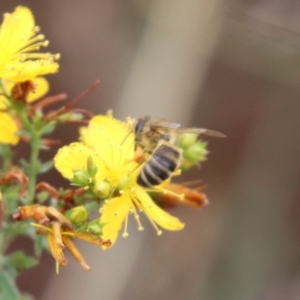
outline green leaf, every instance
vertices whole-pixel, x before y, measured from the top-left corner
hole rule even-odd
[[[44,163],[40,165],[39,170],[39,174],[42,174],[48,172],[53,166],[53,160],[51,160],[49,161]]]
[[[56,127],[56,122],[52,121],[50,122],[49,122],[43,127],[42,131],[43,135],[51,134],[55,129]]]
[[[37,265],[39,262],[36,258],[29,256],[28,256],[22,251],[16,251],[14,252],[8,256],[8,260],[9,259],[11,264],[16,270],[21,271],[31,268]]]
[[[25,221],[12,223],[12,222],[7,223],[7,227],[4,229],[6,233],[12,236],[17,236],[19,235],[31,237],[31,238],[35,238],[36,232],[35,234],[35,230],[33,227],[30,223],[30,220],[23,220]]]
[[[44,202],[48,199],[49,195],[50,194],[46,191],[40,191],[42,192],[38,192],[36,196],[36,197],[38,201],[38,203],[42,204]]]
[[[38,257],[39,256],[42,254],[43,250],[47,250],[48,252],[48,248],[47,239],[44,237],[46,236],[37,235],[35,239],[34,250],[35,248],[35,253]]]
[[[0,272],[0,300],[20,300],[21,298],[21,296],[15,283],[14,278],[15,277],[11,277],[7,271],[1,269]]]
[[[66,113],[59,116],[59,118],[60,121],[68,121],[81,120],[83,119],[83,115],[82,114],[74,113]]]
[[[30,137],[31,135],[31,134],[28,130],[24,129],[25,130],[21,130],[16,133],[17,136],[25,136]]]
[[[29,163],[23,158],[22,157],[19,161],[19,163],[22,168],[24,172],[28,173],[29,169]]]
[[[0,268],[0,300],[33,300],[33,299],[30,295],[26,294],[21,294],[15,282],[15,275],[12,275],[12,271],[11,273],[10,270]]]
[[[2,156],[4,158],[8,159],[12,158],[14,154],[13,153],[15,152],[11,151],[11,150],[10,146],[5,144],[0,144],[0,156]]]

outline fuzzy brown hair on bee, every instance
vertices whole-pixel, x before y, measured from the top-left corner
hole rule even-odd
[[[147,116],[146,117],[140,118],[136,120],[133,126],[133,130],[135,134],[135,141],[136,149],[139,145],[144,151],[144,152],[149,154],[137,178],[137,182],[140,186],[147,187],[155,186],[160,184],[172,176],[175,171],[179,168],[182,158],[183,150],[176,145],[180,134],[187,133],[204,134],[217,137],[226,137],[223,134],[212,130],[200,128],[181,128],[181,125],[177,123],[171,123],[167,121],[158,119],[153,119]]]

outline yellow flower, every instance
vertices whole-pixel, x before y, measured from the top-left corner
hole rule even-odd
[[[17,82],[21,82],[30,80],[40,75],[49,74],[57,72],[59,65],[53,61],[59,58],[59,54],[55,54],[34,52],[40,49],[40,47],[47,46],[49,43],[42,34],[38,34],[39,28],[35,25],[34,18],[30,10],[26,7],[18,6],[13,13],[6,13],[0,29],[0,78]]]
[[[96,116],[90,121],[89,126],[81,129],[81,138],[82,142],[73,143],[60,149],[54,160],[55,166],[62,174],[65,178],[72,179],[75,171],[88,169],[87,160],[90,156],[97,169],[93,179],[98,186],[102,181],[110,184],[110,196],[106,199],[100,211],[102,215],[100,218],[100,223],[105,225],[102,230],[102,239],[108,239],[114,244],[119,233],[125,221],[123,236],[128,236],[127,228],[128,216],[131,212],[137,221],[139,230],[144,230],[139,219],[138,211],[144,212],[156,230],[159,236],[162,232],[157,226],[170,230],[180,230],[185,226],[178,219],[170,215],[157,206],[150,197],[145,189],[137,185],[136,180],[138,172],[137,163],[133,161],[134,155],[134,138],[133,133],[130,133],[130,126],[129,122],[123,123],[115,119],[109,116]]]
[[[15,121],[8,113],[4,112],[0,112],[0,143],[6,144],[10,144],[14,145],[18,143],[19,139],[20,138],[16,135],[18,131],[17,123],[16,125]]]
[[[17,133],[19,130],[15,117],[10,114],[8,101],[5,96],[1,95],[2,91],[0,87],[0,143],[6,144],[10,144],[14,145],[18,143],[19,139]],[[37,77],[32,80],[32,82],[36,87],[35,91],[28,94],[27,101],[29,103],[33,102],[39,99],[47,93],[49,89],[49,83],[45,78],[41,77]],[[5,90],[10,93],[15,83],[11,81],[4,81],[3,83]]]

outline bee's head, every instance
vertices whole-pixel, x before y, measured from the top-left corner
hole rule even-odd
[[[135,139],[136,141],[140,141],[143,134],[143,131],[146,124],[149,121],[150,117],[146,116],[145,117],[137,119],[134,126]]]

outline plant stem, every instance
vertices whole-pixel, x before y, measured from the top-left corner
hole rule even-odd
[[[4,173],[5,173],[9,170],[10,162],[11,159],[13,155],[12,154],[10,146],[5,144],[1,144],[1,152],[3,160],[2,169],[1,171]]]
[[[29,166],[28,173],[28,179],[29,179],[27,195],[27,205],[31,205],[33,203],[35,192],[36,179],[39,169],[38,171],[39,160],[38,162],[39,154],[39,149],[41,137],[41,131],[37,129],[34,123],[30,120],[26,114],[26,107],[20,103],[14,103],[13,99],[11,99],[6,90],[2,80],[0,80],[0,87],[4,95],[9,101],[12,106],[20,119],[25,129],[28,131],[30,139],[31,151]],[[4,164],[3,168],[8,167],[10,162],[4,160]]]
[[[27,205],[31,205],[33,202],[35,193],[36,179],[38,173],[39,157],[39,150],[41,135],[40,131],[37,129],[33,123],[31,123],[26,114],[23,107],[20,109],[16,108],[16,110],[20,119],[21,119],[22,123],[27,130],[29,134],[30,138],[31,151],[29,164],[28,175],[28,180],[27,201]]]
[[[37,132],[33,131],[31,133],[31,150],[30,163],[30,167],[28,171],[28,180],[29,178],[27,196],[28,205],[32,204],[34,199],[36,182],[36,178],[38,173],[38,162],[39,152],[40,136]]]

